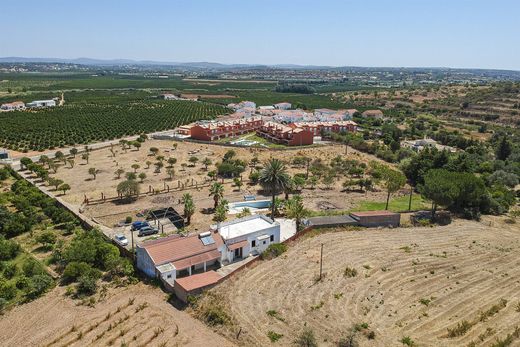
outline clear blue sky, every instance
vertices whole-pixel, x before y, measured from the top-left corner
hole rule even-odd
[[[69,58],[86,57],[106,59],[119,58],[165,61],[208,61],[224,63],[246,63],[275,64],[280,63],[365,66],[418,66],[496,68],[520,70],[520,0],[259,0],[2,0],[0,7],[0,56],[51,57]]]

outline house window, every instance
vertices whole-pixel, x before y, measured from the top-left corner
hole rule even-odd
[[[274,242],[274,235],[270,235],[270,242]]]
[[[252,243],[252,247],[256,247],[256,240],[253,240]]]
[[[167,276],[168,279],[172,278],[172,276],[173,275],[169,274]]]
[[[265,242],[264,240],[264,246],[265,244],[266,240]]]

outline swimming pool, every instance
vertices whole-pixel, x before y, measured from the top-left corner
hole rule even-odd
[[[248,140],[244,139],[239,139],[241,140],[232,141],[231,144],[242,146],[252,146],[258,143],[257,141]]]
[[[268,209],[271,205],[271,201],[269,200],[257,200],[253,201],[247,201],[230,203],[228,206],[229,208],[229,213],[232,214],[240,213],[244,208],[249,208],[252,213],[256,212],[257,211],[264,210]]]

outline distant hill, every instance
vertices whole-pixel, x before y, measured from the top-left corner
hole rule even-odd
[[[117,59],[97,59],[84,57],[72,59],[58,58],[26,57],[0,57],[0,63],[17,63],[21,64],[28,63],[35,63],[50,64],[54,63],[65,64],[71,64],[91,66],[144,66],[154,66],[175,67],[188,69],[217,70],[248,69],[270,69],[293,70],[303,69],[312,70],[360,71],[362,72],[385,71],[391,72],[400,71],[428,72],[437,71],[445,72],[453,71],[478,72],[479,74],[504,75],[502,74],[512,75],[518,78],[520,75],[520,71],[511,70],[463,68],[435,67],[371,67],[349,66],[304,65],[292,64],[226,64],[211,62],[170,62],[147,60]]]

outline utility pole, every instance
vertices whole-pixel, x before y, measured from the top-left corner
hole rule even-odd
[[[320,272],[319,279],[321,282],[322,276],[322,265],[323,249],[323,243],[321,244],[320,259]]]

